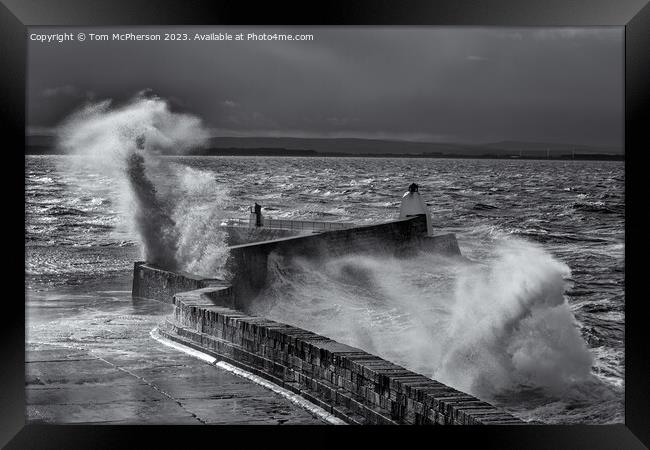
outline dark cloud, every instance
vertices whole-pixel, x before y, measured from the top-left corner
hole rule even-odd
[[[436,141],[478,142],[516,140],[623,146],[623,28],[587,28],[523,29],[424,27],[269,28],[253,27],[187,28],[171,30],[179,32],[246,32],[313,33],[316,39],[309,42],[115,42],[29,43],[28,121],[31,126],[44,127],[55,125],[78,104],[91,98],[124,100],[146,88],[170,100],[174,107],[199,114],[216,133],[227,135],[341,136]],[[122,28],[120,32],[165,32],[171,29],[141,28]],[[115,29],[74,29],[78,31],[113,33]],[[47,33],[53,30],[38,27],[29,32]]]

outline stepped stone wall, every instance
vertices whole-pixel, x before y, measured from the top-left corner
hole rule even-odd
[[[479,399],[371,354],[306,330],[259,317],[255,317],[222,305],[209,293],[213,289],[223,289],[218,287],[178,293],[174,297],[175,311],[159,332],[165,337],[213,356],[267,379],[305,398],[348,423],[357,424],[437,424],[441,425],[524,424],[521,420]]]

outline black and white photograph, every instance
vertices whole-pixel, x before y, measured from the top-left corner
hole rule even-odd
[[[600,425],[625,423],[625,59],[624,27],[324,26],[252,26],[28,27],[27,40],[25,187],[25,411],[27,424],[328,425]]]

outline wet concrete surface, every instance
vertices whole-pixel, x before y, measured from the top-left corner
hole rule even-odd
[[[131,299],[129,291],[97,291],[83,294],[57,291],[28,292],[27,310],[26,377],[26,413],[28,422],[126,424],[325,424],[322,420],[283,397],[255,383],[157,342],[149,334],[171,311],[171,306],[153,301]]]

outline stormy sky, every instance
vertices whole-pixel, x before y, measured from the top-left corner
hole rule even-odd
[[[84,102],[109,99],[124,101],[146,88],[169,100],[173,108],[200,115],[215,136],[355,137],[434,142],[484,143],[508,140],[623,147],[623,28],[544,28],[392,27],[209,27],[29,28],[30,33],[82,32],[187,33],[299,33],[315,35],[313,41],[285,42],[274,41],[88,42],[42,43],[30,40],[28,60],[28,125],[30,132],[46,132]]]

